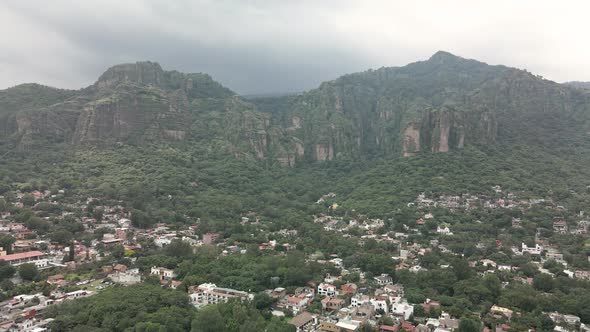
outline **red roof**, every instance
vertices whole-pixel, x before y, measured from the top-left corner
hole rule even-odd
[[[379,327],[380,331],[387,331],[396,332],[398,331],[397,327],[394,326],[382,325]]]
[[[410,323],[406,321],[403,321],[401,325],[402,329],[405,329],[409,331],[415,331],[415,326]]]
[[[37,251],[28,251],[30,252],[26,252],[13,254],[8,255],[0,256],[0,260],[10,261],[22,259],[31,258],[37,257],[45,255],[43,252]]]

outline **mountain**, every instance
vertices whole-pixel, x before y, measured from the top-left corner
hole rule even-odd
[[[262,160],[287,166],[318,161],[337,160],[367,160],[382,157],[410,156],[425,152],[446,152],[470,145],[483,146],[523,142],[529,144],[554,145],[588,132],[590,96],[587,91],[568,84],[558,84],[522,70],[501,66],[493,66],[440,51],[427,60],[400,67],[390,67],[347,75],[322,84],[316,89],[297,95],[244,99],[215,81],[208,74],[189,74],[163,70],[159,64],[152,62],[119,65],[109,68],[93,85],[77,91],[63,90],[28,84],[0,91],[0,139],[11,141],[24,151],[49,142],[60,142],[76,146],[88,144],[106,146],[116,143],[147,144],[162,142],[177,142],[202,145],[213,151],[219,151],[240,158]]]
[[[565,82],[564,85],[567,85],[576,88],[590,91],[590,82],[573,81],[571,82]]]

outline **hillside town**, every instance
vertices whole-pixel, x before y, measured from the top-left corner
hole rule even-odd
[[[218,232],[200,232],[200,219],[188,227],[174,228],[162,223],[147,229],[134,227],[130,213],[122,206],[100,204],[99,198],[89,198],[82,202],[63,203],[64,189],[56,193],[34,191],[30,193],[17,192],[10,208],[5,208],[0,217],[0,231],[4,247],[0,250],[0,262],[14,274],[3,281],[1,287],[7,289],[25,289],[30,281],[42,286],[21,294],[14,294],[0,303],[0,331],[47,331],[52,318],[44,318],[45,309],[63,302],[91,296],[111,287],[122,287],[150,281],[159,283],[163,287],[187,292],[191,304],[196,308],[231,301],[253,302],[256,294],[249,289],[237,289],[207,281],[197,284],[188,284],[178,274],[175,267],[137,265],[137,254],[149,247],[153,250],[162,250],[180,242],[192,249],[211,247],[219,257],[247,254],[253,250],[259,255],[282,255],[295,250],[302,242],[297,229],[284,229],[269,231],[268,222],[259,218],[255,212],[248,212],[238,222],[256,234],[254,242],[239,243]],[[551,282],[560,275],[575,280],[590,280],[589,255],[584,264],[576,261],[552,240],[554,236],[587,238],[589,222],[581,211],[573,215],[548,199],[519,199],[515,193],[503,193],[501,187],[494,187],[495,198],[480,195],[444,196],[429,198],[423,193],[407,206],[419,217],[406,223],[397,224],[398,229],[383,232],[388,221],[352,213],[341,214],[335,193],[326,194],[315,204],[327,206],[326,212],[314,217],[313,223],[319,225],[322,232],[337,234],[360,247],[388,246],[390,254],[376,270],[388,268],[397,276],[409,273],[418,279],[432,269],[439,271],[458,269],[448,263],[455,257],[464,257],[466,252],[453,247],[453,234],[464,231],[447,216],[438,220],[437,212],[464,213],[477,208],[518,210],[522,217],[511,217],[507,229],[520,232],[526,225],[527,211],[538,206],[556,215],[547,228],[535,229],[534,237],[518,243],[494,238],[482,239],[471,249],[478,253],[467,260],[466,273],[475,273],[482,278],[494,276],[502,289],[517,284],[537,285],[541,274]],[[359,266],[348,266],[348,260],[337,253],[326,255],[311,254],[305,259],[330,271],[320,279],[308,280],[297,287],[274,287],[263,291],[272,301],[271,314],[281,319],[285,319],[299,331],[362,331],[367,326],[379,331],[445,332],[457,330],[460,323],[459,315],[440,300],[413,295],[407,296],[406,286],[388,273],[376,274]],[[491,303],[486,312],[473,313],[495,323],[485,331],[511,332],[511,320],[521,314],[518,310]],[[90,235],[79,241],[59,232],[48,233],[37,224],[18,221],[27,205],[38,219],[37,223],[57,224],[68,222],[80,228],[78,233]],[[558,312],[547,312],[557,331],[590,331],[577,315]],[[34,269],[34,276],[25,276],[23,266]],[[432,260],[435,255],[446,259]]]

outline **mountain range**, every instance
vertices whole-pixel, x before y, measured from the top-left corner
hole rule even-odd
[[[300,94],[275,97],[243,98],[203,73],[187,74],[163,69],[156,62],[141,62],[117,65],[106,70],[93,85],[79,90],[63,90],[35,84],[24,84],[0,91],[0,140],[23,152],[56,143],[75,146],[110,146],[116,144],[198,144],[213,150],[240,158],[293,167],[299,164],[335,160],[367,160],[383,157],[407,157],[422,153],[448,152],[470,145],[486,146],[520,143],[550,147],[587,140],[590,121],[590,91],[586,83],[576,82],[559,84],[523,70],[502,66],[493,66],[440,51],[427,60],[412,63],[402,67],[389,67],[346,75],[335,80],[322,83],[318,88]]]

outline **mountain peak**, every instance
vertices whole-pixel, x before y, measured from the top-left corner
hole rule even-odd
[[[129,63],[116,65],[108,69],[101,75],[96,83],[100,87],[110,87],[118,84],[124,81],[128,81],[145,84],[152,84],[157,85],[159,84],[163,73],[163,68],[156,62],[144,61],[133,63]]]
[[[439,50],[434,54],[430,57],[429,61],[453,61],[462,59],[464,59],[451,53],[446,51]]]

